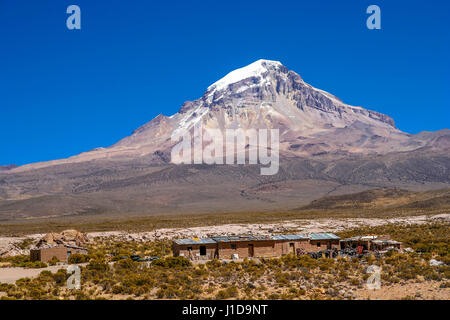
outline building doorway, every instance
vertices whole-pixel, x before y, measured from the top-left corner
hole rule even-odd
[[[289,243],[289,253],[295,254],[295,248],[294,243]]]
[[[254,255],[254,246],[253,244],[249,244],[248,247],[248,255],[249,257],[253,257]]]
[[[206,246],[200,246],[200,256],[206,256],[207,252],[206,250]]]

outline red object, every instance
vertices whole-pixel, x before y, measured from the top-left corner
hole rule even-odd
[[[357,249],[358,254],[362,254],[362,253],[364,249],[362,246],[358,246]]]

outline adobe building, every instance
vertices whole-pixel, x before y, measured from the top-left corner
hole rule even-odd
[[[43,246],[39,248],[31,249],[30,252],[30,261],[36,261],[47,262],[51,260],[55,257],[57,259],[62,262],[68,262],[70,255],[75,253],[80,254],[87,254],[87,249],[81,247],[69,245],[63,244],[65,245],[51,245]]]
[[[279,257],[288,254],[302,254],[312,252],[316,252],[328,249],[338,248],[340,238],[334,234],[324,233],[312,234],[308,236],[296,234],[286,235],[264,236],[226,236],[201,239],[196,238],[192,239],[179,239],[173,240],[172,249],[174,256],[184,256],[192,260],[226,259],[253,257]]]
[[[340,237],[332,233],[313,233],[309,235],[309,245],[307,249],[305,250],[308,252],[316,252],[324,250],[328,250],[339,249],[340,241]]]
[[[215,237],[211,238],[217,243],[217,256],[221,259],[232,259],[234,254],[235,255],[240,258],[249,257],[278,257],[290,253],[295,254],[297,249],[302,246],[302,243],[308,242],[308,238],[301,235],[277,235],[275,236],[241,236],[219,237]]]
[[[174,256],[183,256],[188,258],[192,260],[208,260],[218,258],[217,253],[217,245],[215,241],[208,238],[202,239],[196,238],[191,239],[179,239],[173,240],[172,249]]]

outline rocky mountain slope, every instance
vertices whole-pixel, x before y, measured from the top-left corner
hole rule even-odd
[[[351,209],[358,208],[362,209],[383,208],[389,209],[394,208],[418,208],[422,209],[431,208],[450,208],[450,189],[428,191],[422,192],[415,192],[399,189],[373,189],[357,193],[335,196],[327,196],[313,201],[308,205],[300,208],[304,210],[313,209]]]
[[[322,196],[343,194],[381,187],[390,187],[418,190],[445,188],[450,186],[450,130],[409,134],[399,131],[389,116],[360,107],[350,106],[331,94],[309,85],[297,74],[275,61],[260,60],[232,72],[210,86],[199,100],[184,102],[179,112],[169,117],[160,115],[110,147],[97,149],[66,159],[26,165],[0,172],[0,219],[7,220],[34,217],[52,217],[66,215],[133,215],[188,212],[211,212],[285,209],[298,207]],[[172,134],[188,132],[199,122],[206,129],[218,129],[223,132],[228,129],[280,129],[280,169],[275,176],[260,176],[259,165],[175,165],[171,163],[170,152],[175,142],[171,140]]]

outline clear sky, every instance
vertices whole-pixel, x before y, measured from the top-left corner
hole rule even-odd
[[[450,128],[450,62],[450,1],[432,0],[354,0],[303,0],[153,1],[48,0],[32,1],[0,0],[0,165],[21,164],[63,158],[101,146],[109,146],[161,113],[167,115],[177,112],[184,101],[200,98],[207,87],[230,71],[262,58],[281,61],[286,67],[299,73],[305,81],[318,88],[331,92],[347,103],[385,113],[394,118],[399,129],[412,133]],[[381,9],[381,30],[367,30],[366,25],[366,7],[376,3]],[[81,30],[68,30],[66,26],[66,9],[71,3],[81,7]]]

